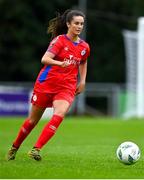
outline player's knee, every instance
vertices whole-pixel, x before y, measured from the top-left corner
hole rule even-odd
[[[29,117],[29,121],[31,124],[36,125],[37,124],[39,120],[38,119]]]
[[[55,110],[54,114],[57,114],[59,116],[64,117],[66,113],[66,111],[62,109],[58,110]]]

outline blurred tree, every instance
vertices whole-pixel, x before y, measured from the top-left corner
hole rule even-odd
[[[89,41],[91,45],[91,59],[89,62],[89,66],[90,70],[88,76],[88,81],[105,82],[114,82],[121,83],[125,82],[125,58],[124,45],[122,31],[126,29],[136,30],[137,26],[137,19],[141,11],[135,11],[140,6],[144,7],[144,3],[142,1],[132,0],[109,0],[101,1],[103,0],[98,0],[91,3],[88,0],[88,9],[90,9],[88,19],[88,25],[89,31],[87,31],[87,36]],[[142,16],[142,10],[141,13]]]
[[[48,21],[55,16],[55,12],[58,11],[62,12],[67,8],[71,7],[72,1],[61,0],[53,1],[41,1],[35,0],[37,1],[28,0],[24,1],[20,0],[0,0],[0,22],[1,26],[0,33],[0,77],[1,77],[0,81],[34,81],[41,66],[40,61],[41,58],[46,49],[49,42],[49,37],[46,33],[47,29]]]
[[[0,81],[34,81],[41,67],[40,60],[48,45],[50,38],[46,33],[47,29],[48,21],[55,16],[56,11],[62,12],[69,8],[76,7],[78,4],[78,0],[55,0],[51,1],[43,0],[42,1],[36,0],[24,0],[26,1],[18,0],[0,0],[0,41]],[[91,48],[91,54],[88,66],[91,69],[88,74],[88,81],[103,82],[125,82],[125,64],[124,47],[122,33],[122,29],[129,29],[136,30],[137,26],[137,18],[144,15],[144,1],[140,0],[96,0],[98,1],[87,0],[87,40],[90,44]]]

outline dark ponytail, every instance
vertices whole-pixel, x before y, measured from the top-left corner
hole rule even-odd
[[[58,12],[57,15],[57,16],[49,21],[48,32],[49,33],[53,34],[52,35],[52,39],[53,38],[61,34],[66,34],[68,29],[67,24],[65,23],[69,22],[69,24],[72,20],[74,15],[75,16],[81,16],[85,18],[85,16],[81,11],[77,10],[71,10],[70,9],[66,10],[61,16]]]

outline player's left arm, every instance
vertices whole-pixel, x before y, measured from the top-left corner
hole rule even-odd
[[[76,90],[76,95],[77,95],[83,92],[85,88],[86,81],[87,69],[87,59],[86,61],[81,64],[80,63],[79,70],[79,74],[80,78],[79,83]]]
[[[76,89],[76,95],[77,95],[83,92],[85,88],[86,81],[87,69],[87,59],[90,54],[90,48],[88,44],[87,43],[87,47],[86,50],[82,51],[83,54],[80,54],[83,56],[82,59],[81,63],[79,67],[79,77],[80,75],[79,83]]]

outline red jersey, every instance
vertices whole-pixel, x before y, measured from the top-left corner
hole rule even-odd
[[[75,43],[70,40],[66,35],[60,35],[58,36],[52,40],[47,50],[55,55],[55,59],[59,61],[63,61],[67,59],[69,61],[70,65],[64,68],[59,66],[44,65],[44,66],[41,70],[38,76],[35,84],[34,89],[35,90],[39,92],[50,93],[56,93],[62,90],[63,89],[67,89],[75,92],[76,88],[77,82],[78,71],[80,63],[82,63],[87,60],[88,55],[89,57],[90,50],[89,46],[84,40],[80,40],[80,42],[79,43]]]

